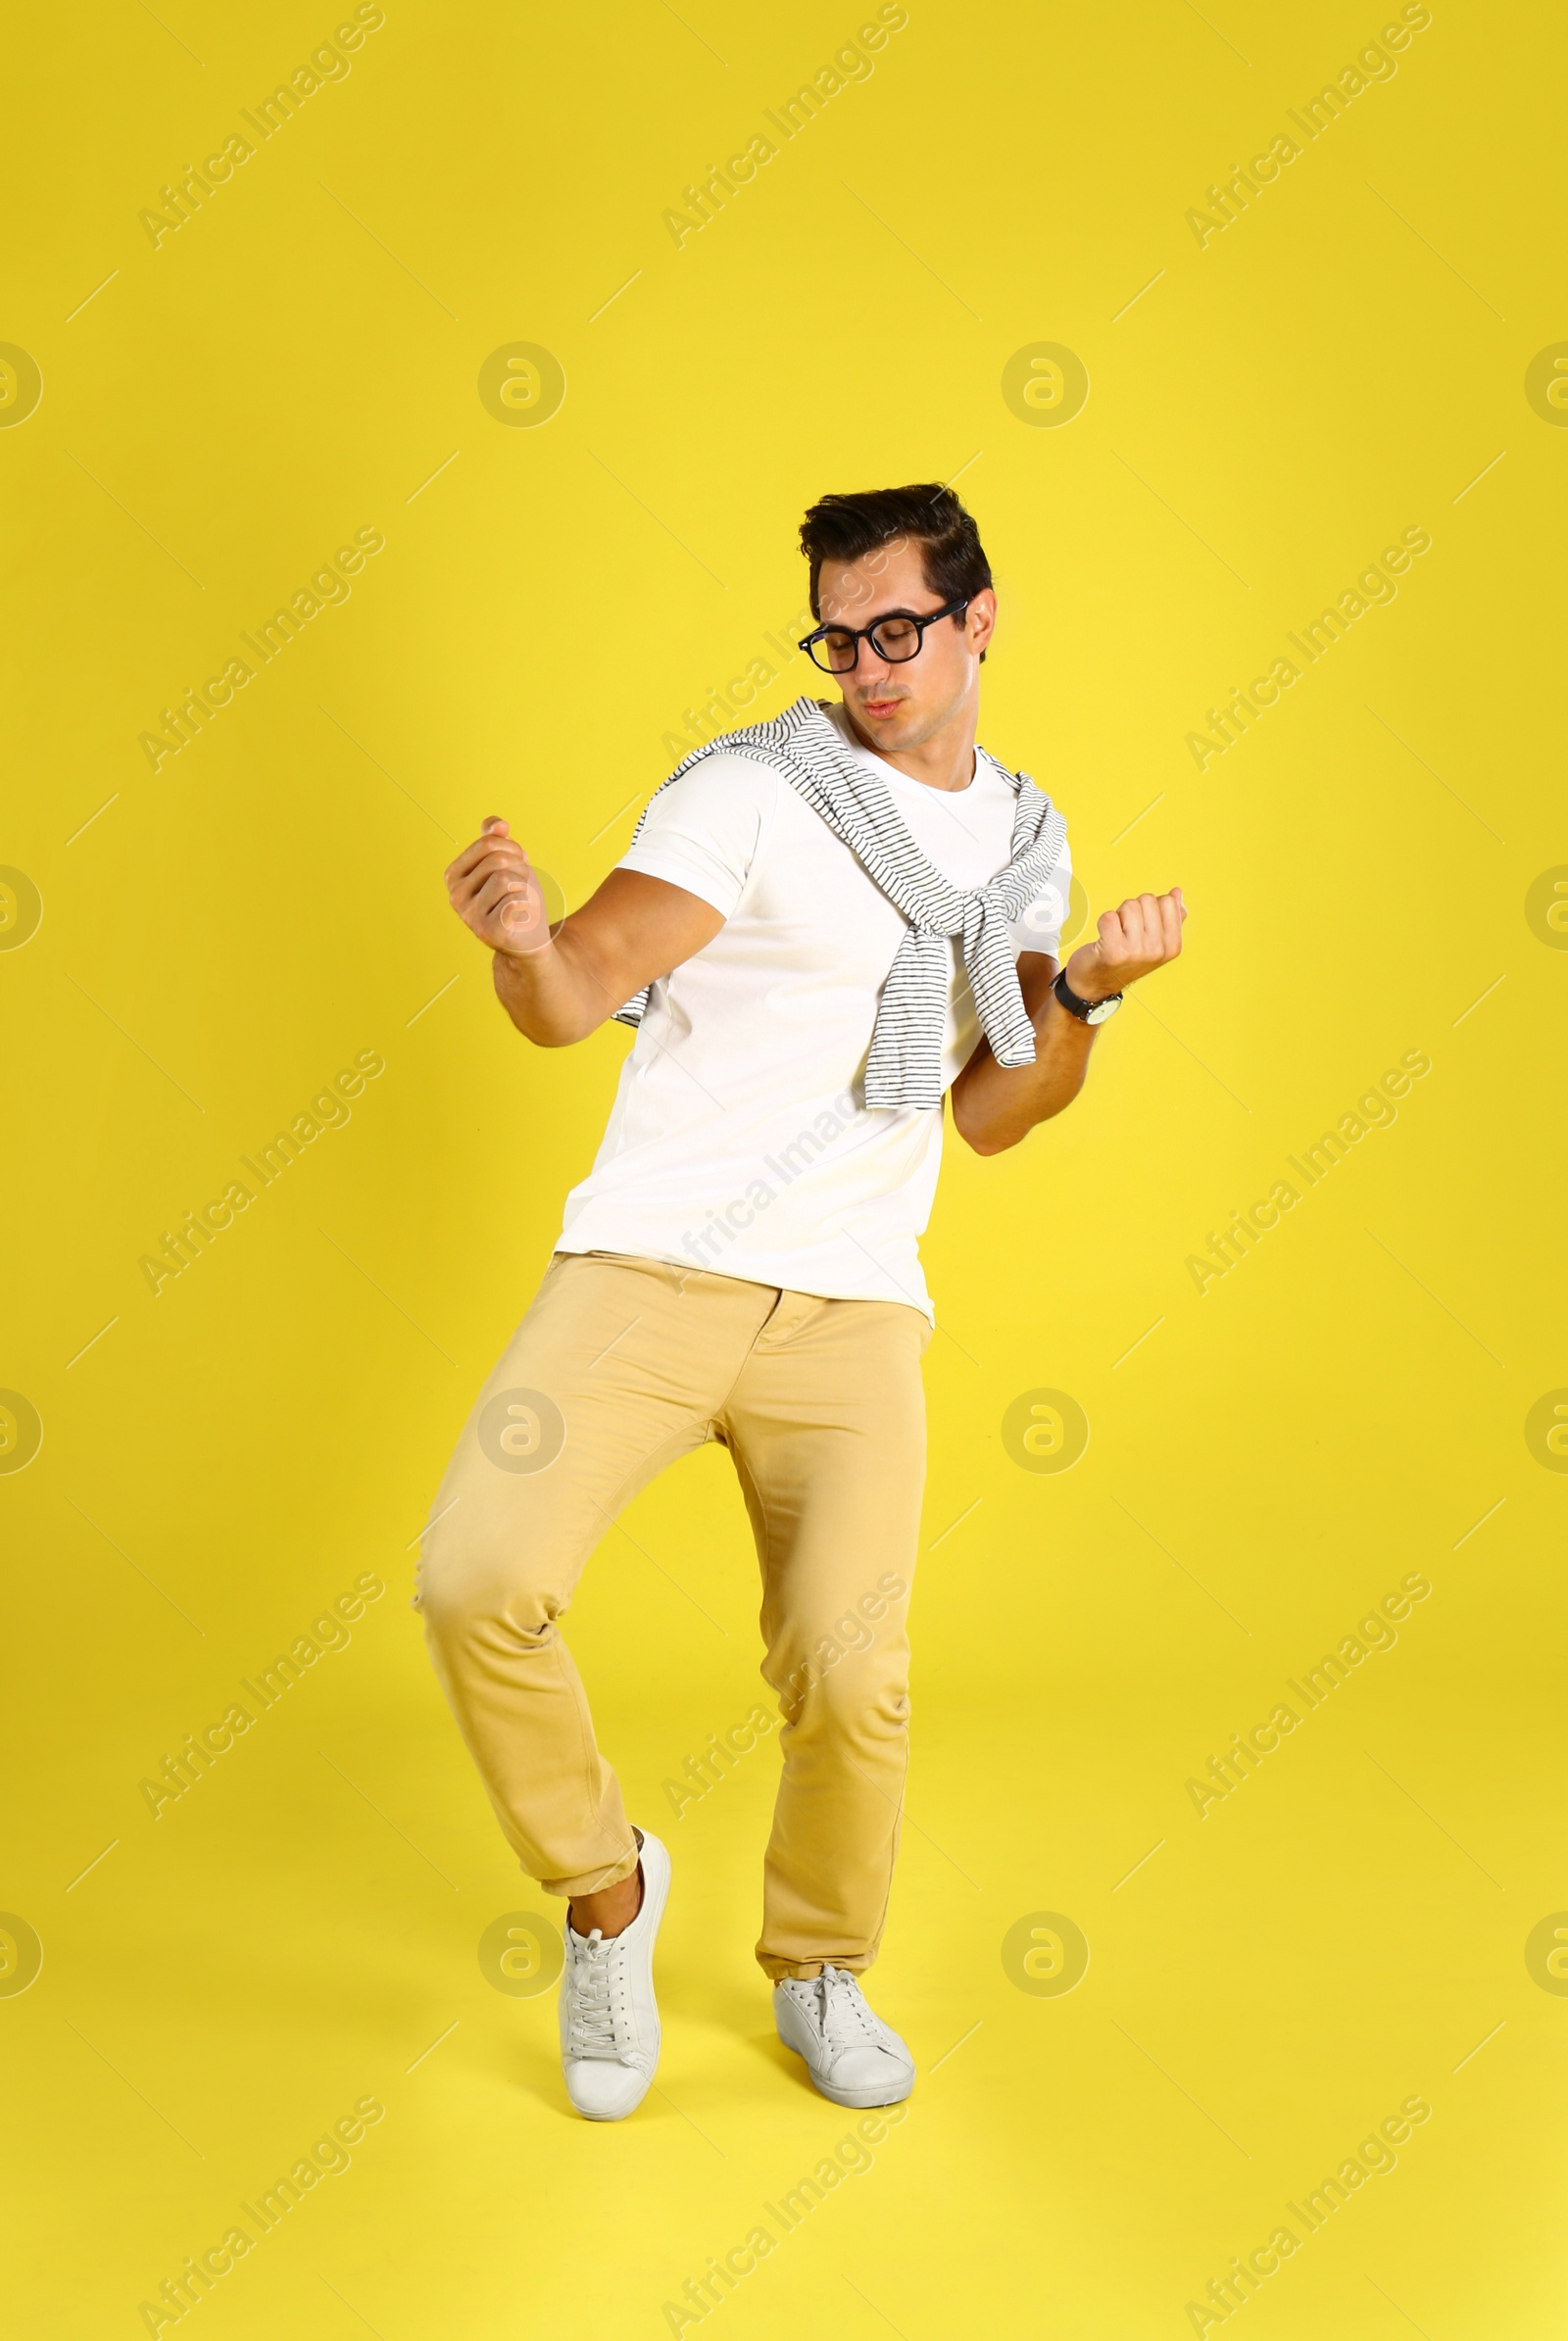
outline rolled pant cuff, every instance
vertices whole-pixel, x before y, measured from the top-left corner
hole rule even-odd
[[[784,1958],[759,1950],[756,1954],[759,1964],[772,1983],[782,1979],[807,1977],[827,1964],[858,1975],[865,1973],[872,1964],[874,1953],[842,1953],[829,1950],[814,1958]]]
[[[640,1848],[635,1842],[628,1853],[617,1862],[601,1870],[560,1879],[538,1879],[541,1889],[550,1894],[566,1898],[579,1898],[605,1890],[635,1874],[640,1858]]]

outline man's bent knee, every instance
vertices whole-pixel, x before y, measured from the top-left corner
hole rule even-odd
[[[537,1643],[550,1638],[566,1604],[564,1596],[517,1568],[515,1557],[455,1544],[438,1544],[421,1557],[414,1605],[423,1618],[428,1634],[442,1642],[459,1642],[500,1634],[513,1642]]]
[[[827,1661],[808,1655],[802,1658],[789,1673],[773,1683],[785,1722],[797,1726],[812,1718],[836,1733],[877,1739],[906,1728],[909,1711],[906,1650],[870,1653],[849,1651]]]

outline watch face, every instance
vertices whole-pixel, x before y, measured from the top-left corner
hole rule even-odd
[[[1114,1014],[1121,1004],[1122,996],[1117,996],[1090,1005],[1084,1020],[1091,1025],[1099,1025]]]

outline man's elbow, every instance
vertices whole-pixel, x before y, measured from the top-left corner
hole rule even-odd
[[[500,1003],[515,1031],[532,1046],[549,1049],[567,1048],[584,1039],[608,1018],[579,1012],[569,1014],[542,1012],[537,1006],[512,1000],[498,983],[497,991]]]
[[[533,1046],[547,1049],[560,1049],[573,1046],[587,1038],[609,1020],[605,1017],[582,1015],[568,1019],[532,1020],[525,1022],[514,1014],[511,1019],[518,1033]]]
[[[1015,1146],[1026,1133],[1022,1130],[1010,1131],[998,1124],[972,1118],[964,1113],[955,1100],[954,1121],[957,1134],[971,1150],[983,1157],[994,1156]]]
[[[983,1157],[994,1156],[1016,1146],[1044,1122],[1053,1119],[1072,1102],[1079,1091],[1075,1088],[1070,1093],[1048,1103],[1045,1108],[1022,1119],[1016,1117],[977,1118],[964,1112],[957,1099],[954,1101],[955,1129],[971,1150]]]

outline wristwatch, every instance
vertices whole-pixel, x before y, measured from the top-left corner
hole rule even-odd
[[[1120,993],[1094,1002],[1085,1001],[1075,994],[1067,983],[1065,969],[1057,974],[1053,989],[1057,1001],[1069,1013],[1087,1025],[1098,1026],[1113,1015],[1122,1003],[1124,995]]]

